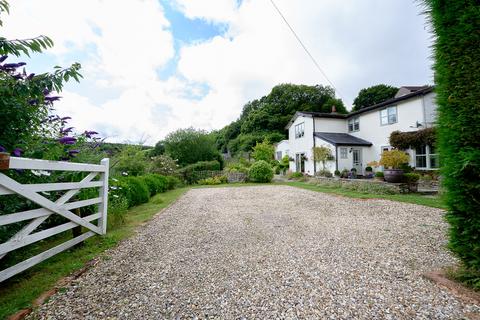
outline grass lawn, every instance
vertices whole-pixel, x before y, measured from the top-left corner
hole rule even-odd
[[[151,198],[150,202],[130,209],[126,215],[124,223],[111,226],[105,236],[95,236],[88,239],[82,247],[63,252],[8,280],[0,284],[0,319],[3,319],[22,309],[32,306],[32,301],[39,297],[42,293],[52,288],[58,280],[81,268],[90,260],[100,255],[106,250],[115,246],[122,240],[127,238],[133,235],[136,227],[149,220],[162,209],[168,206],[186,192],[190,188],[181,188],[157,195]],[[45,241],[38,246],[51,247],[53,243],[59,243],[71,238],[71,232],[66,232],[63,236],[55,238],[51,241]]]
[[[384,195],[364,193],[337,188],[333,187],[319,186],[302,182],[295,182],[282,182],[277,184],[292,186],[318,192],[321,192],[339,195],[353,198],[368,199],[385,199],[402,202],[410,203],[432,207],[436,208],[447,209],[447,208],[442,199],[441,196],[429,196],[417,194],[404,194]]]

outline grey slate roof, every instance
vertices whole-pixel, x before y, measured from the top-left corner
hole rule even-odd
[[[341,133],[321,132],[315,132],[314,135],[319,138],[336,146],[371,146],[372,144],[371,142],[358,138],[346,133]]]

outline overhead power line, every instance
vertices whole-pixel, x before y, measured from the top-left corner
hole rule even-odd
[[[335,86],[331,80],[328,77],[314,57],[300,38],[286,18],[282,12],[273,0],[270,0],[270,1],[276,10],[290,30],[298,41],[304,50],[310,58],[314,64],[323,76],[332,87],[338,94],[341,99],[345,100],[340,92]]]

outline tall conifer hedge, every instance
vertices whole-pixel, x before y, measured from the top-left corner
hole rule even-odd
[[[430,17],[435,35],[434,53],[435,61],[434,65],[437,102],[439,107],[438,144],[441,160],[443,180],[449,209],[447,219],[450,224],[450,238],[449,247],[462,261],[465,267],[478,275],[480,271],[480,0],[424,0]]]

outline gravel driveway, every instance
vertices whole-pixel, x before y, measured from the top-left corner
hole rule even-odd
[[[467,304],[422,277],[422,273],[456,263],[444,248],[446,227],[441,210],[383,200],[362,200],[340,197],[284,186],[259,186],[253,187],[193,189],[172,206],[156,217],[135,236],[108,253],[108,257],[75,281],[66,291],[58,293],[31,317],[58,319],[99,319],[109,318],[132,319],[194,319],[198,318],[233,319],[454,319],[479,315],[480,307]]]

